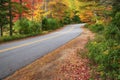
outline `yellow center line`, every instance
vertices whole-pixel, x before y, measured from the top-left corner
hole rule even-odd
[[[64,34],[58,34],[60,35],[53,36],[39,40],[27,43],[16,46],[13,47],[0,50],[0,53],[4,52],[15,49],[26,46],[36,43],[44,41],[50,39],[58,37],[69,32],[73,30],[74,27],[70,28],[67,32],[62,33]]]

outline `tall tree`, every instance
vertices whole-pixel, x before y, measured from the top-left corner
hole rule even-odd
[[[9,3],[9,19],[10,31],[10,35],[11,37],[13,32],[12,27],[12,5],[10,4],[12,4],[11,0],[9,0],[8,5]]]
[[[7,6],[8,0],[0,0],[0,35],[3,36],[3,26],[7,24],[8,22],[8,16],[7,18],[8,14],[8,4]]]
[[[19,19],[21,20],[22,17],[22,13],[19,14]],[[22,5],[22,0],[19,0],[21,7]]]

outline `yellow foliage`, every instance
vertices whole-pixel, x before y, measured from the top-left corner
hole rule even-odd
[[[42,18],[46,16],[49,17],[57,18],[61,20],[67,15],[65,13],[66,11],[71,19],[74,15],[78,15],[81,19],[81,21],[86,22],[90,22],[92,21],[99,22],[99,23],[104,21],[105,19],[102,17],[100,18],[102,19],[97,19],[97,16],[95,16],[95,11],[96,11],[98,15],[99,13],[99,16],[103,16],[103,10],[108,9],[106,10],[111,10],[111,7],[109,7],[105,8],[104,6],[100,6],[98,7],[96,2],[94,1],[87,1],[83,2],[85,1],[75,0],[50,0],[47,7],[47,11],[44,10],[40,7],[44,7],[44,4],[39,4],[39,3],[34,6],[36,6],[34,12],[34,20],[38,22],[42,20]],[[76,14],[75,11],[78,11]],[[90,20],[93,19],[95,20]]]
[[[66,13],[64,13],[67,8],[67,7],[64,3],[63,5],[63,1],[61,0],[53,0],[49,2],[49,8],[50,14],[48,16],[55,18],[59,18],[57,19],[62,20],[65,14]]]
[[[91,17],[92,19],[93,15],[92,11],[87,10],[85,11],[84,12],[80,14],[81,21],[86,22],[91,22]]]
[[[39,8],[43,5],[36,4],[36,6],[34,12],[34,18],[33,16],[34,20],[34,21],[39,22],[42,20],[42,14],[40,14],[44,11],[43,10]]]
[[[34,21],[39,22],[41,22],[43,17],[45,17],[50,14],[50,11],[46,11],[42,9],[42,5],[43,7],[42,3],[40,6],[40,4],[36,4],[36,6],[34,12],[34,18],[33,16],[34,20]]]

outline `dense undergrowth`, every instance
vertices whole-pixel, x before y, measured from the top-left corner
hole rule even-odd
[[[101,78],[103,80],[120,80],[120,12],[117,12],[110,23],[106,26],[104,26],[100,24],[96,24],[88,25],[89,24],[85,25],[92,31],[97,33],[96,36],[96,38],[88,43],[87,46],[88,52],[88,56],[91,62],[91,65],[94,72],[93,71],[92,78],[90,79]]]

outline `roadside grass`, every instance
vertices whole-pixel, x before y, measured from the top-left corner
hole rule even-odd
[[[20,39],[22,39],[35,36],[44,34],[46,33],[35,33],[33,34],[28,34],[24,35],[26,34],[22,35],[24,34],[20,35],[22,34],[16,34],[15,36],[15,34],[12,36],[4,35],[6,36],[0,37],[0,44],[6,42],[12,41]]]
[[[9,36],[8,34],[10,34],[8,32],[4,33],[4,36],[0,37],[0,44],[7,42],[18,40],[20,40],[33,37],[45,35],[58,30],[64,27],[61,27],[55,30],[50,30],[42,31],[38,33],[26,34],[19,34],[13,33],[13,36]]]

